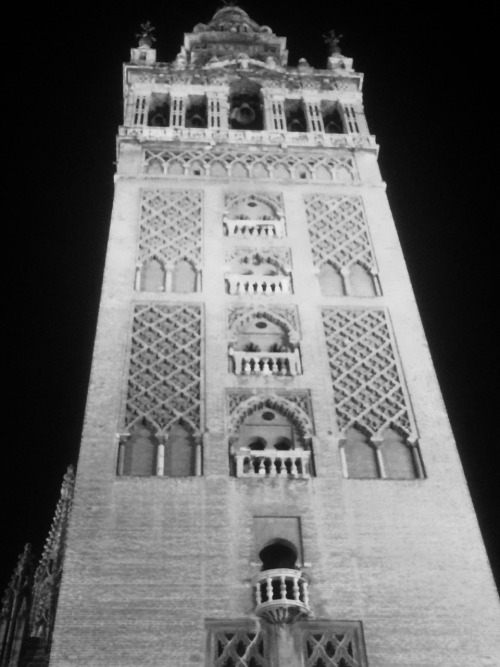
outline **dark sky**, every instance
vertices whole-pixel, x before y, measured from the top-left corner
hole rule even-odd
[[[112,201],[116,130],[122,114],[121,63],[128,58],[139,23],[149,18],[157,27],[159,60],[173,60],[186,30],[210,19],[218,4],[198,1],[172,3],[123,1],[112,5],[76,2],[48,4],[26,12],[9,32],[11,47],[2,47],[4,70],[13,77],[13,86],[4,89],[3,144],[8,146],[6,164],[9,182],[4,197],[4,226],[8,261],[3,273],[8,294],[13,286],[12,308],[6,311],[7,398],[5,416],[9,437],[4,440],[0,474],[1,511],[0,588],[4,588],[26,540],[40,550],[51,521],[65,467],[77,459]],[[324,2],[288,3],[281,0],[250,0],[242,5],[254,19],[288,38],[291,66],[304,56],[314,67],[325,67],[326,53],[320,36],[332,27],[344,34],[343,51],[365,75],[365,107],[370,128],[381,146],[380,164],[439,379],[491,561],[500,582],[500,458],[493,417],[498,409],[493,361],[496,357],[497,332],[494,320],[497,280],[493,201],[498,187],[494,180],[492,139],[495,135],[496,109],[492,101],[494,36],[486,6],[476,3],[460,14],[455,4],[392,2]]]

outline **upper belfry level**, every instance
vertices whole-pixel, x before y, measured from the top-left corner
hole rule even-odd
[[[254,143],[296,147],[321,146],[376,150],[376,145],[367,128],[362,105],[362,76],[352,70],[352,60],[336,52],[328,58],[326,69],[314,69],[302,58],[296,67],[287,67],[286,39],[275,35],[267,26],[259,26],[239,7],[224,7],[218,11],[207,25],[198,24],[192,33],[186,34],[184,44],[173,63],[158,63],[149,39],[141,39],[142,44],[131,51],[131,63],[124,65],[124,123],[119,135],[149,140],[179,140],[188,142],[225,143]]]

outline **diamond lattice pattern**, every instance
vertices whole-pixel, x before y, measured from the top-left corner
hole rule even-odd
[[[328,351],[331,376],[334,390],[339,427],[343,429],[355,422],[365,427],[374,435],[390,424],[398,425],[409,435],[411,430],[410,414],[407,406],[391,340],[385,312],[379,309],[332,309],[323,309],[323,320]]]
[[[139,262],[144,262],[154,257],[163,263],[175,264],[181,257],[191,261],[195,267],[200,268],[201,254],[202,192],[191,190],[172,191],[168,190],[147,190],[142,192],[140,233],[139,244]]]
[[[261,633],[238,630],[236,631],[221,631],[216,633],[215,667],[269,667],[269,663],[264,657],[264,641]]]
[[[198,430],[200,426],[201,327],[201,308],[197,305],[185,304],[173,305],[145,304],[136,306],[133,321],[131,359],[129,373],[125,425],[128,429],[145,417],[160,432],[167,430],[174,421],[181,417]]]
[[[306,645],[306,667],[361,667],[361,663],[358,660],[355,654],[355,645],[352,634],[348,632],[343,632],[335,633],[331,631],[320,633],[307,632],[305,641]]]
[[[305,201],[308,225],[315,266],[319,266],[328,260],[339,270],[352,264],[358,262],[370,270],[374,271],[374,260],[363,206],[361,198],[356,196],[332,196],[320,194],[315,194],[305,197]]]

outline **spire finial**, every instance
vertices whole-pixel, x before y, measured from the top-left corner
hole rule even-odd
[[[339,34],[338,36],[335,31],[336,30],[330,29],[323,37],[323,41],[327,44],[328,48],[328,55],[330,56],[334,55],[341,54],[340,41],[344,35]]]
[[[152,33],[156,29],[149,20],[140,25],[140,32],[135,35],[139,40],[139,46],[151,46],[157,40]]]

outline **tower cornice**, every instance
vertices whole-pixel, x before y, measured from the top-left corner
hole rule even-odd
[[[265,88],[282,89],[286,94],[305,90],[322,92],[337,91],[341,92],[362,90],[363,74],[344,70],[339,72],[326,69],[315,69],[305,72],[300,68],[273,68],[254,60],[245,61],[232,59],[205,67],[188,67],[180,69],[168,63],[158,63],[153,66],[130,64],[124,64],[124,86],[138,84],[164,84],[169,85],[178,84],[207,86],[220,85],[229,85],[243,76],[257,81]]]

